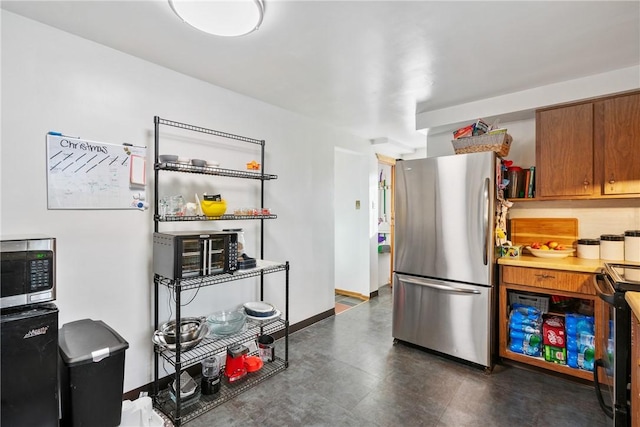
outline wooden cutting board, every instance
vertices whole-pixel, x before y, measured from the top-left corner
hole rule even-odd
[[[510,239],[514,245],[529,245],[533,242],[537,242],[544,243],[551,240],[556,241],[563,245],[576,247],[578,236],[578,222],[577,218],[516,218],[510,220]]]

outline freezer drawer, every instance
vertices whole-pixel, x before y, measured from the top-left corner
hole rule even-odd
[[[394,273],[393,282],[393,311],[392,332],[394,338],[414,344],[487,367],[491,367],[491,327],[493,292],[491,287],[477,286]]]

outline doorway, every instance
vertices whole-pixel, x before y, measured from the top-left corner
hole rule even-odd
[[[395,189],[394,180],[396,159],[380,154],[376,154],[379,166],[378,187],[378,282],[378,288],[385,285],[392,285],[392,278],[394,249],[393,245],[394,239],[395,209],[394,204]]]

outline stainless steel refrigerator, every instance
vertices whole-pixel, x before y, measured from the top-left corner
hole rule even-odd
[[[393,291],[393,319],[392,332],[394,338],[489,368],[492,366],[495,257],[494,247],[496,174],[499,169],[499,161],[493,151],[401,161],[396,163],[395,224]]]

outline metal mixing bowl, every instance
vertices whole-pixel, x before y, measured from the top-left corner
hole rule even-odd
[[[196,339],[200,334],[201,329],[206,325],[204,317],[187,317],[185,318],[181,318],[180,325],[180,339],[182,343],[190,342]],[[163,336],[164,340],[167,344],[174,344],[177,342],[176,325],[176,321],[172,320],[163,324],[159,329]]]

